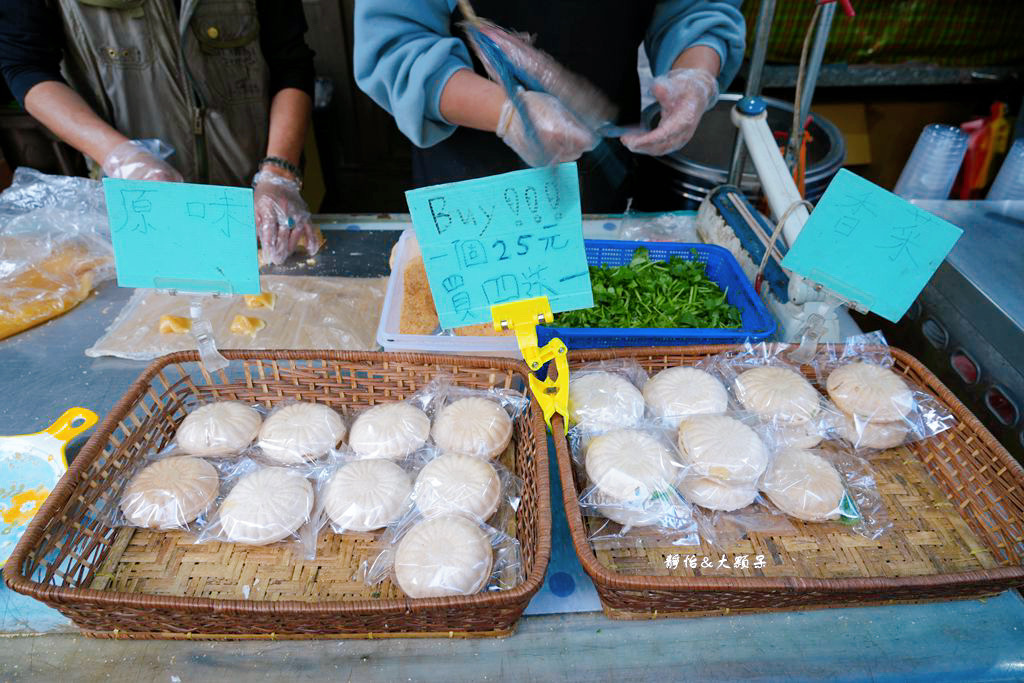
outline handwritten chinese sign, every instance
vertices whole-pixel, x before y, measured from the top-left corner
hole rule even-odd
[[[428,278],[442,327],[446,329],[491,321],[491,305],[546,295],[554,312],[585,308],[594,305],[584,246],[577,170],[575,164],[562,164],[553,168],[524,170],[489,177],[422,188],[405,192],[413,223],[423,254]]]
[[[105,178],[103,183],[115,256],[119,286],[237,294],[259,294],[259,277],[252,189],[192,184],[126,180]]]
[[[783,267],[824,285],[842,296],[862,304],[888,320],[897,322],[905,313],[962,234],[961,229],[846,170],[840,170],[815,208],[800,235],[783,260]]]

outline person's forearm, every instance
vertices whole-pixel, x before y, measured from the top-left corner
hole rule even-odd
[[[716,50],[705,45],[700,45],[688,48],[679,54],[672,65],[672,69],[689,68],[698,68],[710,72],[713,76],[717,77],[721,68],[721,62]]]
[[[442,90],[440,102],[440,111],[445,120],[452,124],[492,132],[496,131],[500,120],[502,108],[507,98],[504,89],[500,86],[468,69],[463,69],[455,72],[447,82]]]
[[[24,101],[26,111],[61,139],[92,159],[98,164],[102,164],[112,150],[129,139],[98,116],[80,96],[66,84],[56,81],[43,81],[32,87],[26,94]]]
[[[284,88],[275,94],[271,102],[267,152],[267,156],[274,156],[283,158],[297,166],[300,162],[312,108],[312,101],[307,93],[297,88]],[[266,170],[278,170],[274,166],[267,165]]]

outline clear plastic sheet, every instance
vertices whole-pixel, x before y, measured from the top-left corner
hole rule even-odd
[[[219,541],[261,546],[277,543],[288,543],[297,555],[308,560],[315,559],[317,526],[314,520],[314,468],[266,466],[247,457],[224,465],[221,494],[216,509],[200,531],[196,543]]]
[[[635,360],[613,360],[586,364],[570,374],[568,407],[570,423],[584,426],[588,431],[599,431],[636,426],[645,418],[645,401],[640,389],[648,382],[647,374]]]
[[[281,466],[302,465],[319,460],[339,445],[345,437],[347,430],[344,420],[338,412],[326,405],[309,402],[286,402],[275,407],[266,418],[259,432],[254,457],[270,465]]]
[[[114,277],[113,254],[109,236],[109,227],[101,185],[96,181],[83,178],[47,175],[25,167],[16,169],[12,185],[0,195],[0,340],[64,313],[85,300],[96,284]]]
[[[697,234],[696,219],[692,212],[684,211],[660,213],[648,213],[627,211],[623,216],[618,233],[618,239],[629,241],[651,242],[698,243],[702,241]]]
[[[426,516],[414,511],[388,527],[381,540],[382,550],[367,570],[365,580],[370,586],[389,578],[410,598],[441,597],[455,595],[470,595],[485,591],[509,590],[525,580],[519,541],[494,528],[460,515],[446,514]]]
[[[883,335],[876,332],[847,339],[844,346],[829,344],[818,355],[815,366],[819,386],[826,391],[831,401],[825,420],[829,436],[847,441],[855,448],[880,449],[929,438],[955,425],[955,417],[930,394],[893,370],[894,363]]]
[[[214,336],[220,348],[255,349],[377,350],[378,346],[375,337],[388,278],[349,278],[273,275],[265,275],[261,277],[261,290],[273,294],[273,307],[250,308],[244,297],[209,297],[204,301],[203,312],[212,325]],[[174,351],[194,350],[197,344],[189,332],[174,334],[160,333],[160,320],[164,315],[189,319],[189,298],[158,291],[140,289],[135,292],[104,334],[85,354],[92,357],[113,356],[135,360],[150,360]],[[232,326],[237,316],[255,318],[265,325],[256,331],[240,331]]]

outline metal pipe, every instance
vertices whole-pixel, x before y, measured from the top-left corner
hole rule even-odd
[[[803,79],[799,102],[793,103],[798,109],[798,116],[794,120],[794,127],[791,133],[786,157],[788,163],[794,163],[798,156],[803,137],[803,131],[809,112],[816,86],[816,82],[819,76],[825,49],[835,14],[837,3],[832,3],[822,6],[806,68],[805,74]]]
[[[776,0],[762,0],[759,10],[754,46],[751,54],[750,65],[744,95],[749,98],[760,94],[763,69],[765,63],[769,37],[776,7]],[[737,131],[734,141],[732,158],[727,183],[739,186],[741,181],[742,169],[745,162],[745,151],[741,135]]]

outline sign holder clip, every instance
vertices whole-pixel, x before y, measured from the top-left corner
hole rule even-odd
[[[568,430],[568,391],[569,371],[566,345],[558,338],[554,338],[542,347],[538,347],[536,325],[553,322],[553,315],[547,295],[499,304],[490,307],[495,331],[513,330],[521,353],[530,369],[529,386],[541,407],[546,422],[551,428],[551,418],[556,413],[563,415],[563,427]],[[552,361],[554,362],[555,376],[551,378],[550,373],[543,380],[534,375]]]

